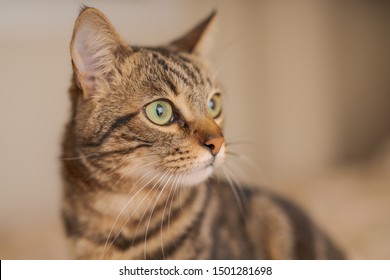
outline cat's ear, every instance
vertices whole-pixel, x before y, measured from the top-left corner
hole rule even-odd
[[[209,50],[211,46],[211,34],[215,24],[216,18],[216,11],[214,10],[209,16],[202,21],[196,26],[188,32],[176,40],[170,43],[169,46],[175,50],[179,51],[183,51],[194,54],[198,55],[202,55],[206,54]]]
[[[72,60],[75,73],[79,84],[83,91],[84,97],[91,97],[94,93],[97,81],[103,79],[107,79],[112,71],[116,53],[120,48],[124,48],[125,44],[120,37],[106,16],[98,10],[90,7],[84,7],[81,11],[76,21],[74,28],[70,47]]]

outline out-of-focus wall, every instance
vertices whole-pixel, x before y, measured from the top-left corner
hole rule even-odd
[[[341,1],[333,7],[334,14],[332,23],[333,37],[333,45],[335,56],[334,72],[336,76],[336,91],[332,101],[335,108],[336,120],[337,159],[348,160],[360,159],[368,156],[389,138],[390,125],[390,35],[389,31],[390,19],[390,2],[384,1]]]
[[[74,22],[81,4],[97,7],[109,17],[120,33],[131,44],[157,44],[166,42],[183,33],[214,8],[218,10],[219,21],[211,57],[215,72],[226,88],[227,139],[238,144],[233,146],[234,151],[248,156],[258,168],[247,168],[245,179],[257,183],[270,183],[291,178],[310,176],[349,160],[365,157],[375,150],[389,132],[390,110],[390,58],[390,35],[388,31],[390,13],[385,1],[200,1],[159,0],[131,1],[54,1],[0,0],[0,128],[0,239],[2,243],[1,258],[52,258],[64,257],[55,248],[59,238],[40,238],[41,229],[48,232],[60,229],[59,212],[61,185],[59,173],[59,161],[61,134],[69,112],[67,92],[71,75],[71,68],[68,46]],[[31,244],[30,240],[52,243],[53,249],[43,253],[38,250],[43,243]]]

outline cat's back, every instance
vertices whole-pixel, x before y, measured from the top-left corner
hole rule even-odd
[[[256,259],[345,259],[344,255],[337,247],[312,221],[306,213],[291,201],[264,188],[253,186],[235,187],[226,182],[210,181],[209,186],[214,197],[218,202],[218,213],[213,221],[211,229],[215,244],[214,258],[227,258]]]

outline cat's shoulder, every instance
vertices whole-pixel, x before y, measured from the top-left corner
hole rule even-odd
[[[220,181],[212,180],[209,182],[209,186],[215,194],[224,199],[234,200],[241,201],[241,203],[257,205],[263,207],[276,207],[289,212],[293,213],[298,216],[306,214],[297,203],[286,197],[272,190],[271,188],[259,185],[251,184],[235,184],[231,182],[227,181]]]
[[[270,254],[272,258],[317,259],[344,259],[344,255],[333,242],[312,219],[308,213],[302,207],[292,200],[265,187],[250,185],[233,186],[226,182],[223,181],[219,182],[214,182],[210,185],[213,189],[221,204],[223,204],[227,215],[234,215],[233,212],[239,213],[244,220],[249,233],[261,234],[270,246]]]

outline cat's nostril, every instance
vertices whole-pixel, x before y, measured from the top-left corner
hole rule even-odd
[[[213,156],[217,155],[221,148],[223,143],[224,143],[224,138],[222,137],[215,137],[217,138],[212,138],[208,140],[205,144],[205,146],[209,148]]]
[[[207,145],[209,144],[206,144],[206,145],[211,151],[215,150],[215,146],[212,144]]]

